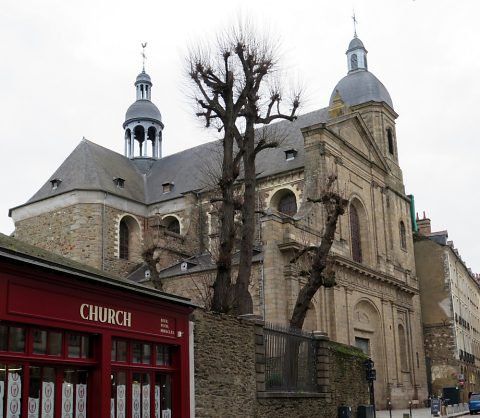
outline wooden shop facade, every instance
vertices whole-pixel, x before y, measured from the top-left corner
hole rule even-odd
[[[0,418],[128,418],[185,418],[190,416],[190,391],[189,316],[193,309],[188,300],[116,278],[105,273],[25,244],[0,234]]]

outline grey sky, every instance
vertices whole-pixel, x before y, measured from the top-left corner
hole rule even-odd
[[[0,181],[0,232],[11,233],[14,225],[8,215],[8,208],[23,204],[45,182],[83,137],[123,154],[123,122],[126,109],[135,100],[133,81],[141,69],[141,42],[148,41],[146,69],[153,81],[152,99],[160,109],[165,124],[163,152],[169,154],[211,140],[211,134],[200,127],[188,100],[183,61],[187,48],[198,39],[212,34],[239,13],[255,16],[255,21],[281,35],[283,65],[289,75],[300,79],[307,89],[307,100],[301,112],[327,106],[333,87],[347,72],[345,51],[353,33],[351,15],[354,7],[358,20],[357,33],[369,52],[369,69],[387,86],[399,117],[397,121],[398,146],[407,192],[415,195],[418,213],[426,212],[435,230],[446,229],[469,267],[480,273],[480,242],[476,236],[480,229],[477,161],[480,149],[476,116],[480,97],[478,43],[480,33],[478,0],[391,0],[305,1],[212,0],[207,3],[195,1],[162,2],[158,1],[128,1],[3,0],[0,15],[0,113],[2,117]]]

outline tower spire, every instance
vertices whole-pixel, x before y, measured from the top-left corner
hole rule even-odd
[[[356,26],[358,22],[357,22],[355,14],[355,12],[353,9],[352,21],[353,19],[354,31],[354,38],[357,38]]]
[[[143,43],[141,43],[142,48],[142,52],[141,54],[143,59],[143,63],[142,72],[145,73],[145,61],[147,57],[146,57],[145,53],[145,49],[147,45],[147,42]]]

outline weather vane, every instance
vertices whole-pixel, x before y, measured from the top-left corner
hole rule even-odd
[[[142,49],[142,55],[141,53],[143,60],[143,72],[145,72],[145,59],[146,61],[145,49],[147,45],[147,42],[143,43],[141,43]]]
[[[356,19],[355,13],[353,10],[352,21],[353,19],[354,29],[354,36],[356,39],[357,35],[356,28],[357,23],[358,23]]]

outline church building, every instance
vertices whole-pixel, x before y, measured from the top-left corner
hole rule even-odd
[[[279,147],[263,151],[258,157],[256,248],[250,288],[256,314],[271,323],[287,324],[300,287],[305,280],[298,265],[290,261],[298,250],[306,245],[318,244],[324,222],[323,209],[307,200],[319,196],[329,174],[337,175],[337,191],[349,201],[346,213],[340,218],[332,250],[337,284],[334,288],[320,289],[311,303],[304,329],[324,331],[332,340],[358,347],[371,357],[377,371],[375,394],[378,409],[384,409],[389,398],[394,408],[405,407],[410,399],[422,401],[428,397],[420,310],[419,285],[415,271],[410,198],[406,195],[397,150],[396,113],[388,90],[368,68],[366,47],[355,34],[346,51],[348,72],[333,88],[327,107],[301,115],[293,122],[281,121],[274,126],[286,137]],[[136,100],[127,110],[124,123],[125,137],[120,139],[123,155],[84,139],[29,201],[9,211],[14,221],[16,238],[89,265],[152,286],[152,273],[143,263],[143,251],[154,245],[158,256],[158,270],[165,291],[192,298],[195,303],[208,305],[215,268],[214,258],[217,235],[217,211],[210,200],[212,189],[207,169],[218,151],[218,142],[207,143],[169,156],[162,156],[163,124],[161,113],[152,101],[152,80],[144,70],[135,81]]]

